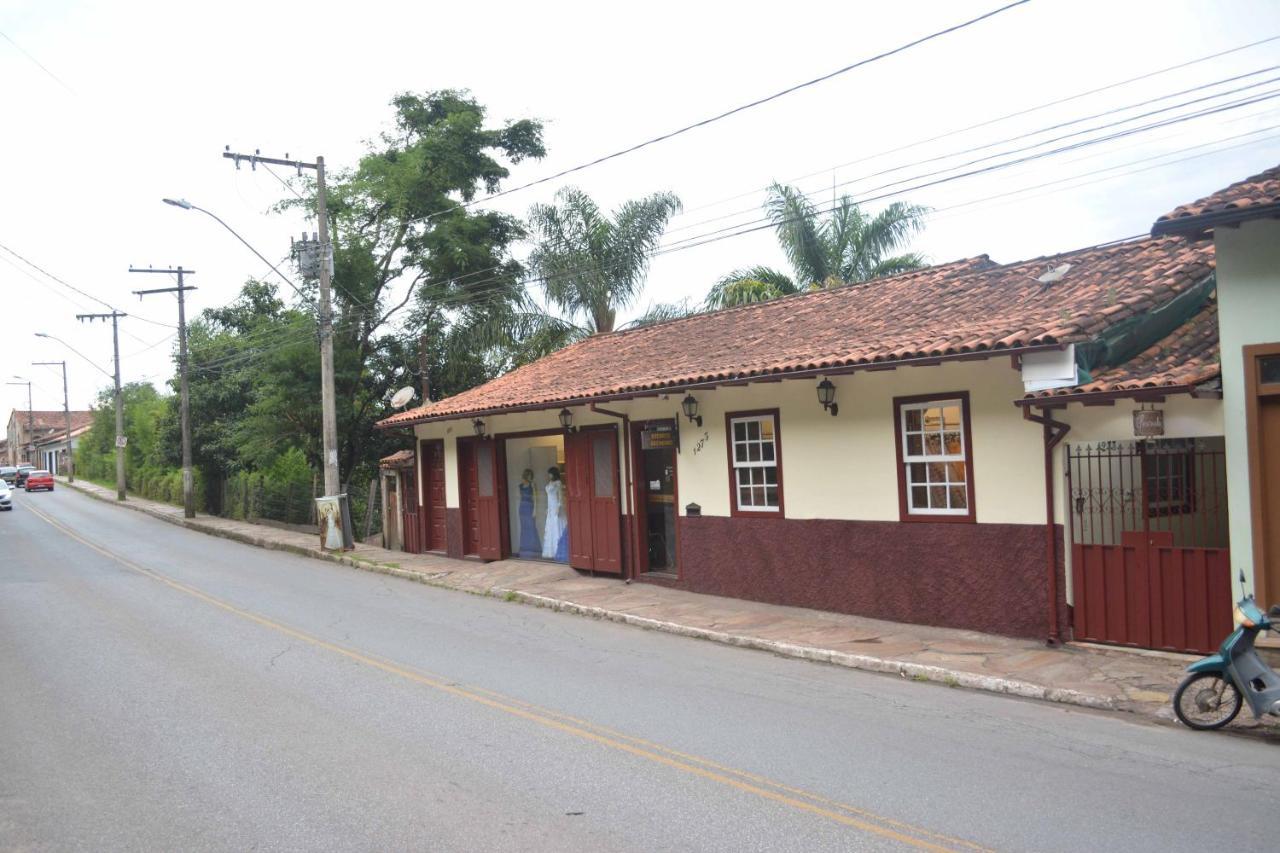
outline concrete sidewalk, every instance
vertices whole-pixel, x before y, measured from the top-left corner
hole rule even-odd
[[[1038,642],[958,630],[887,622],[854,616],[697,594],[646,583],[629,583],[585,576],[563,565],[517,560],[482,563],[428,554],[416,555],[361,544],[343,555],[321,551],[316,535],[205,515],[187,520],[179,507],[131,496],[122,506],[194,530],[266,548],[280,550],[457,590],[497,597],[661,631],[852,668],[899,675],[906,678],[1098,709],[1130,712],[1167,722],[1174,721],[1169,699],[1193,656],[1073,645],[1053,650]],[[1280,738],[1280,721],[1273,717],[1258,722],[1245,708],[1229,728]],[[81,480],[72,485],[59,478],[59,484],[116,504],[114,491]]]

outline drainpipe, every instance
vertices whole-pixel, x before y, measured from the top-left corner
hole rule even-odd
[[[1053,419],[1048,408],[1042,408],[1040,415],[1033,414],[1030,406],[1023,406],[1023,416],[1025,420],[1041,424],[1043,428],[1046,505],[1046,526],[1045,530],[1048,602],[1048,628],[1047,645],[1056,646],[1062,644],[1059,629],[1057,561],[1057,539],[1054,520],[1055,513],[1054,488],[1053,453],[1057,446],[1070,430],[1070,425]]]
[[[635,541],[636,517],[637,510],[632,482],[631,459],[631,432],[629,415],[601,408],[593,402],[589,407],[592,412],[621,419],[623,429],[623,441],[620,447],[624,457],[625,483],[628,509],[630,509],[631,521],[627,526],[627,552],[628,563],[624,576],[629,582],[635,571],[637,555],[637,546]]]

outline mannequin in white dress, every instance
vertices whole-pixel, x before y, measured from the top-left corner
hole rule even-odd
[[[567,562],[567,554],[562,552],[567,545],[567,529],[567,517],[564,499],[564,487],[558,468],[553,467],[548,470],[548,481],[545,487],[547,498],[546,513],[542,543],[542,558]]]

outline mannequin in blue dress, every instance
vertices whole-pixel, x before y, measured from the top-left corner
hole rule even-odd
[[[541,556],[541,543],[538,535],[535,514],[535,501],[534,473],[532,469],[524,469],[522,476],[522,480],[518,487],[520,499],[519,506],[520,537],[519,556],[523,558],[536,558]]]

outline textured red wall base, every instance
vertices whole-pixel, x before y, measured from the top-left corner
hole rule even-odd
[[[1021,637],[1045,638],[1048,632],[1047,581],[1044,525],[869,522],[853,521],[685,517],[680,520],[680,581],[670,584],[697,592],[853,614],[893,621],[950,627]],[[1060,527],[1056,529],[1060,632],[1068,625]]]
[[[446,508],[446,552],[449,557],[459,558],[463,557],[463,529],[461,508]]]

